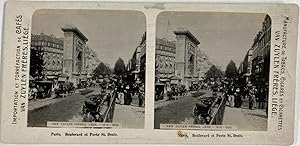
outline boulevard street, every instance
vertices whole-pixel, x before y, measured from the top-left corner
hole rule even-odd
[[[212,95],[212,90],[200,90],[197,97],[195,94],[191,93],[186,96],[181,97],[177,100],[172,100],[156,101],[155,106],[156,104],[155,111],[155,121],[154,125],[155,129],[159,129],[161,124],[193,124],[194,120],[192,115],[195,104],[199,102],[202,97],[208,97]],[[232,108],[228,106],[225,107],[225,111],[222,125],[231,125],[234,129],[232,130],[248,130],[263,131],[267,130],[267,117],[265,114],[265,110],[259,109],[251,110],[248,108],[249,104],[247,97],[246,99],[243,99],[243,104],[241,108]]]
[[[81,94],[83,93],[74,93],[76,94],[71,94],[66,97],[65,97],[58,101],[32,110],[29,110],[28,122],[28,126],[31,127],[45,127],[47,123],[47,121],[55,121],[66,122],[70,120],[75,117],[79,117],[82,105],[87,99],[86,96],[90,94],[84,95]],[[54,100],[56,99],[51,99]],[[77,121],[80,122],[82,121]]]
[[[80,114],[83,103],[89,99],[87,97],[93,94],[98,94],[102,90],[99,88],[89,88],[82,91],[83,92],[71,94],[63,98],[57,98],[59,99],[54,98],[43,101],[38,101],[30,102],[29,106],[28,127],[47,127],[47,121],[70,122],[82,122],[83,118],[81,114]],[[137,95],[132,97],[133,100],[131,105],[122,105],[116,104],[115,106],[113,123],[120,123],[121,127],[130,128],[142,128],[144,124],[144,108],[138,106],[138,99]],[[44,106],[38,106],[42,104]]]
[[[182,123],[189,124],[193,124],[192,113],[193,113],[193,109],[196,103],[200,101],[198,100],[203,97],[207,97],[211,95],[211,91],[205,90],[204,89],[202,93],[200,90],[200,96],[193,97],[193,94],[190,94],[187,96],[182,97],[177,100],[169,101],[162,102],[157,104],[161,104],[160,107],[155,108],[155,128],[159,128],[160,123],[161,124],[184,124]],[[192,123],[184,123],[187,122],[187,121]]]

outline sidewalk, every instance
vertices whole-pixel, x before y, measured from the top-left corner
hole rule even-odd
[[[135,128],[140,129],[144,128],[145,110],[145,108],[132,105],[128,106],[129,105],[124,105],[116,104],[115,107],[114,115],[113,119],[113,123],[119,123],[122,129],[123,128]]]
[[[268,119],[264,110],[260,109],[251,110],[244,106],[241,108],[233,108],[226,106],[224,115],[223,124],[224,125],[230,125],[237,129],[235,130],[254,131],[266,131],[267,129],[267,125]]]
[[[121,128],[136,128],[140,129],[144,128],[145,111],[145,107],[139,107],[138,97],[135,95],[136,96],[132,96],[132,101],[131,105],[127,105],[115,104],[115,107],[113,119],[113,123],[119,123]]]

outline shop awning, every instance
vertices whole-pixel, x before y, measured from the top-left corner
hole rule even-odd
[[[59,74],[58,81],[60,81],[65,82],[69,76],[66,74],[61,74],[60,76]]]
[[[161,82],[168,82],[170,80],[168,79],[160,79]]]
[[[58,76],[52,75],[51,76],[47,76],[48,79],[53,79],[58,78]]]
[[[65,77],[59,77],[58,80],[59,81],[65,82],[67,78]]]
[[[181,80],[181,78],[177,76],[173,76],[169,79],[172,80]]]

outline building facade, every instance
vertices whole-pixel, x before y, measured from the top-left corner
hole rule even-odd
[[[254,40],[254,42],[251,49],[253,50],[252,61],[251,79],[254,84],[259,87],[266,87],[268,86],[269,76],[270,56],[270,49],[271,29],[271,18],[267,15],[266,14],[261,31],[259,31]]]
[[[142,37],[142,39],[139,45],[141,51],[140,52],[140,61],[139,59],[140,63],[140,71],[139,76],[141,80],[141,81],[145,83],[145,79],[146,63],[146,32],[145,32]]]
[[[244,84],[252,85],[256,86],[256,88],[260,94],[259,93],[258,101],[264,103],[258,108],[267,108],[268,95],[269,85],[269,79],[270,57],[270,53],[271,25],[271,18],[267,15],[266,15],[263,22],[262,29],[258,32],[253,41],[253,43],[251,47],[247,52],[244,59],[241,63],[239,67],[240,78]]]
[[[156,82],[165,83],[169,83],[171,78],[174,76],[175,76],[175,64],[176,50],[176,46],[175,42],[168,41],[168,40],[164,38],[165,39],[156,38],[155,57],[155,70]]]
[[[63,55],[64,43],[63,38],[58,38],[53,35],[47,35],[43,33],[42,33],[38,35],[36,34],[32,34],[31,37],[31,49],[39,49],[42,51],[39,53],[43,54],[44,71],[45,77],[43,80],[50,80],[57,79],[60,74],[62,74],[63,62]]]

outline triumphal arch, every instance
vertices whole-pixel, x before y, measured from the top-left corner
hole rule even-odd
[[[63,65],[63,73],[67,76],[67,80],[68,80],[74,83],[75,85],[79,83],[81,79],[85,78],[86,74],[86,71],[84,70],[85,52],[86,42],[88,41],[87,37],[75,26],[73,25],[67,25],[61,28],[64,33],[64,49],[63,56],[64,60]]]
[[[194,81],[196,81],[198,77],[198,75],[196,71],[197,63],[197,52],[198,46],[200,43],[195,36],[191,34],[189,30],[182,28],[175,31],[174,31],[177,40],[176,43],[176,67],[175,65],[176,74],[180,79],[181,77],[181,84],[185,85],[186,87],[190,87]]]

